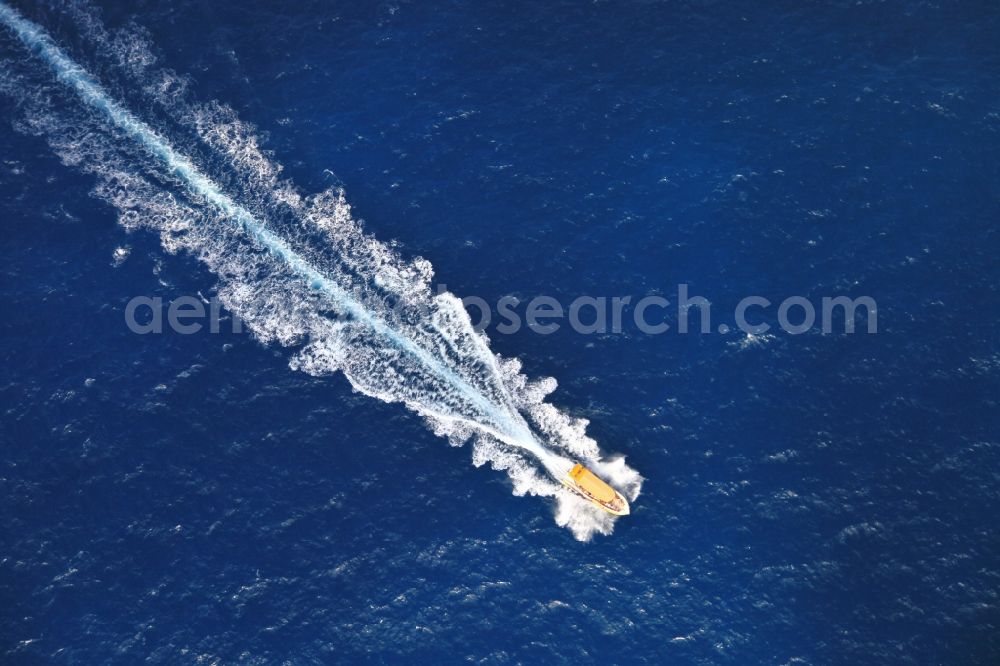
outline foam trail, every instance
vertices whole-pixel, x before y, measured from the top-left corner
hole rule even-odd
[[[185,183],[187,187],[237,223],[255,239],[298,274],[314,289],[321,290],[332,296],[347,313],[396,345],[460,391],[481,409],[509,427],[501,432],[476,423],[507,443],[529,450],[557,475],[563,469],[558,457],[545,450],[521,418],[508,412],[503,412],[468,383],[417,345],[373,314],[299,255],[282,239],[269,230],[247,210],[222,191],[217,184],[200,172],[190,160],[178,152],[152,128],[108,96],[102,87],[56,45],[41,28],[22,17],[6,4],[0,3],[0,20],[15,32],[24,44],[49,64],[59,80],[71,87],[84,102],[104,113],[111,122],[160,159],[171,173]]]
[[[68,6],[88,39],[94,41],[102,58],[115,57],[114,40],[130,45],[127,59],[114,64],[114,75],[131,77],[158,107],[171,139],[121,104],[42,29],[0,1],[0,20],[55,76],[61,88],[10,72],[0,79],[0,90],[17,94],[27,111],[28,131],[44,134],[64,162],[95,174],[99,182],[95,194],[116,207],[125,228],[147,227],[159,231],[165,249],[193,251],[219,277],[221,301],[242,319],[262,342],[276,340],[287,347],[306,341],[290,365],[319,376],[342,370],[356,390],[388,402],[398,401],[425,417],[433,430],[457,445],[473,439],[473,463],[507,471],[516,492],[556,497],[556,520],[582,539],[613,529],[611,518],[564,491],[549,477],[562,478],[574,459],[582,459],[635,500],[642,478],[622,461],[602,462],[596,443],[586,435],[586,420],[574,419],[544,401],[557,385],[551,377],[533,381],[521,374],[519,361],[494,356],[484,335],[475,332],[457,296],[430,292],[431,265],[420,258],[408,263],[359,228],[340,193],[326,192],[305,199],[291,183],[276,179],[282,169],[259,151],[252,129],[219,103],[191,104],[176,96],[177,75],[148,67],[155,60],[135,32],[112,36],[77,1]],[[84,105],[52,104],[72,92]],[[541,461],[545,474],[526,458],[512,453],[518,449]],[[323,312],[330,307],[348,319],[335,323]],[[184,192],[188,203],[178,200],[173,192]],[[402,305],[402,319],[390,303]]]

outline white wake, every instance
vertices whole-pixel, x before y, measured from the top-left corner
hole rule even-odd
[[[474,463],[507,471],[516,493],[556,497],[556,521],[584,540],[596,532],[610,533],[614,519],[561,489],[554,479],[564,475],[574,459],[582,459],[632,500],[640,493],[641,477],[620,458],[603,462],[597,444],[586,433],[587,420],[569,417],[544,400],[556,387],[555,379],[528,380],[516,359],[504,359],[492,353],[486,336],[475,331],[459,299],[450,293],[433,294],[431,265],[423,259],[407,261],[362,230],[338,189],[307,197],[280,176],[281,168],[260,147],[253,129],[221,104],[189,102],[184,78],[155,67],[156,59],[141,28],[109,33],[91,10],[74,3],[63,8],[96,51],[93,65],[125,91],[141,95],[150,118],[140,119],[39,27],[0,1],[0,20],[31,54],[28,59],[10,60],[0,80],[0,89],[16,99],[24,113],[18,129],[44,136],[63,161],[97,177],[96,195],[114,206],[124,227],[157,231],[167,252],[190,251],[217,275],[219,299],[242,319],[259,340],[297,348],[290,366],[318,376],[342,371],[356,390],[387,402],[400,402],[423,417],[434,431],[456,445],[472,441]]]

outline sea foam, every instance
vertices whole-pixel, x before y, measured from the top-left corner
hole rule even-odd
[[[216,275],[219,300],[239,316],[260,342],[292,347],[291,368],[319,376],[342,372],[356,391],[386,402],[401,403],[422,417],[433,431],[456,446],[471,442],[473,462],[506,472],[516,494],[554,497],[556,522],[582,540],[613,530],[613,518],[566,491],[555,481],[580,459],[633,500],[639,495],[642,478],[619,457],[604,461],[597,443],[586,434],[587,420],[571,417],[545,400],[557,388],[554,378],[528,379],[519,361],[494,354],[485,335],[475,330],[458,297],[432,291],[433,270],[424,258],[407,259],[366,232],[352,214],[342,188],[307,195],[282,176],[282,167],[263,149],[255,129],[224,104],[191,100],[187,79],[160,67],[145,32],[135,25],[118,32],[107,31],[94,10],[75,2],[63,8],[93,50],[88,59],[101,82],[38,26],[0,2],[0,20],[34,57],[9,60],[0,81],[0,91],[16,99],[23,113],[15,127],[44,137],[64,163],[96,177],[95,195],[115,207],[123,227],[157,232],[166,252],[191,252]],[[118,100],[142,98],[143,118]]]

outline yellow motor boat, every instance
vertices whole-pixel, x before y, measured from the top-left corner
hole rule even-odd
[[[628,515],[630,511],[629,504],[621,494],[581,464],[577,463],[560,482],[575,493],[608,513],[621,516]]]

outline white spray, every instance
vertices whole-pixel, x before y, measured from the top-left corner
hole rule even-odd
[[[494,439],[532,454],[556,480],[567,474],[571,460],[545,447],[520,412],[527,412],[551,443],[588,460],[635,499],[642,479],[622,462],[600,463],[595,443],[584,434],[585,421],[569,419],[542,400],[556,386],[552,380],[529,383],[515,360],[503,361],[490,352],[485,337],[473,331],[458,299],[447,293],[428,300],[424,292],[430,269],[403,265],[376,241],[359,234],[342,205],[331,208],[318,196],[310,209],[298,205],[297,194],[278,190],[271,195],[284,202],[295,201],[293,209],[327,234],[335,246],[350,245],[348,255],[361,255],[350,268],[364,280],[430,308],[430,315],[420,322],[390,323],[377,299],[351,288],[351,278],[305,246],[299,246],[269,228],[260,216],[239,203],[151,126],[116,101],[37,26],[0,1],[0,20],[56,74],[56,78],[145,152],[202,207],[206,205],[231,227],[226,233],[181,229],[200,240],[178,241],[176,222],[159,228],[169,250],[172,242],[193,249],[231,285],[223,292],[229,306],[249,321],[252,329],[264,340],[275,337],[289,345],[295,337],[306,337],[310,342],[292,365],[318,375],[341,369],[359,391],[389,401],[400,401],[425,417],[436,431],[457,443],[474,436],[479,446],[473,459],[510,471],[517,491],[553,496],[554,489],[523,470],[489,444]],[[230,250],[224,237],[236,229],[275,260],[274,272],[286,273],[298,281],[299,287],[286,286],[287,295],[269,293],[267,284],[250,286],[234,278],[232,264],[216,257]],[[273,332],[275,317],[254,319],[254,314],[269,306],[288,309],[287,300],[299,308],[306,299],[319,295],[347,319],[334,323],[309,311],[292,337]],[[123,210],[123,222],[128,226],[135,199],[143,196],[149,184],[134,175],[106,167],[104,197]],[[612,523],[562,492],[557,520],[583,539],[595,531],[608,532]],[[145,209],[181,206],[170,194],[146,194]],[[303,284],[308,294],[293,295]]]

